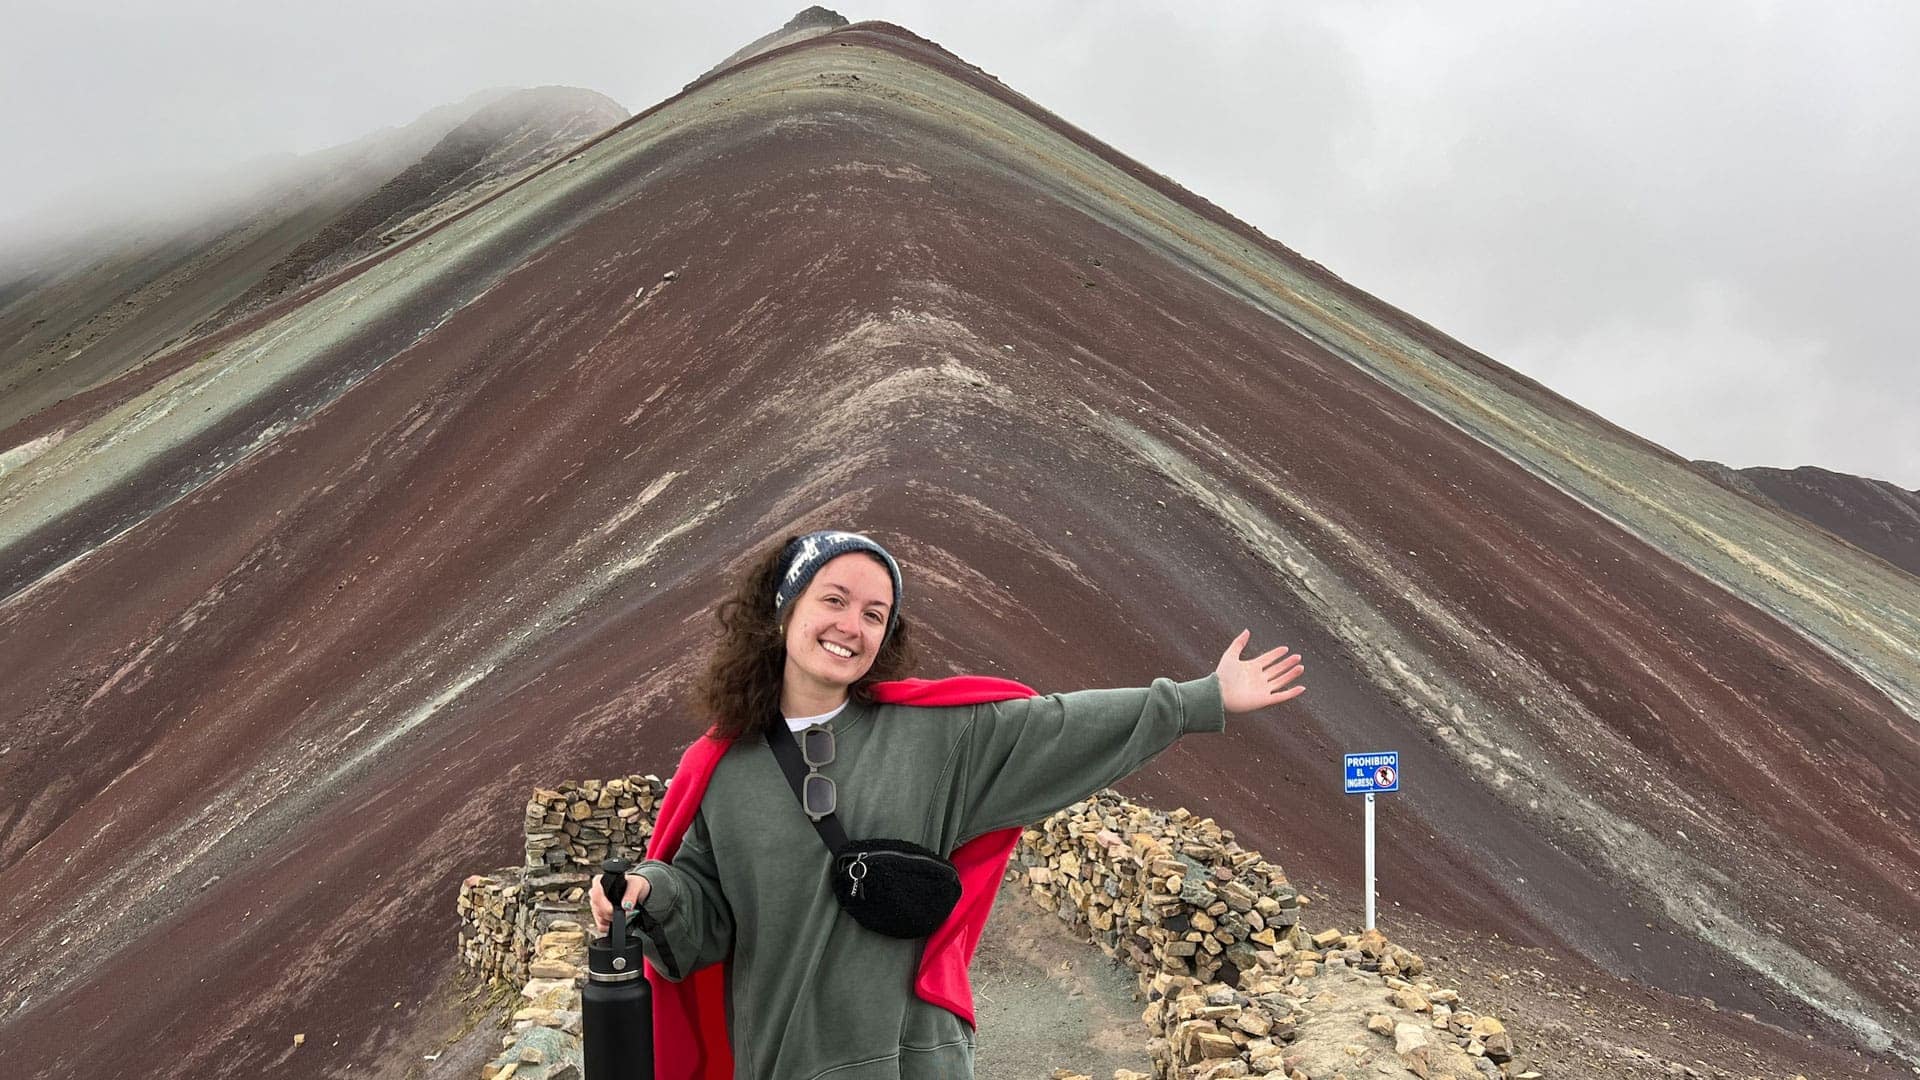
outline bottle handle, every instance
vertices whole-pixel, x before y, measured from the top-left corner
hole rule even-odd
[[[610,947],[616,956],[625,950],[628,918],[621,906],[626,888],[625,878],[628,867],[626,860],[617,856],[603,860],[601,882],[603,893],[613,906],[608,935]]]
[[[614,907],[609,928],[609,946],[616,956],[626,950],[631,929],[628,914],[619,906],[626,887],[625,877],[629,865],[623,858],[613,857],[602,861],[602,890]],[[678,966],[661,927],[637,904],[631,917],[648,933],[660,955],[664,973],[670,978],[678,979]]]

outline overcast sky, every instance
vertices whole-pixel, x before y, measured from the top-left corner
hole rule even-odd
[[[886,18],[934,40],[1060,115],[1393,304],[1674,451],[1740,466],[1813,464],[1920,487],[1920,68],[1920,3],[1543,2],[971,3],[828,3],[850,19]],[[806,5],[802,2],[663,5],[624,0],[338,0],[334,2],[1,0],[0,96],[0,250],[77,193],[104,207],[163,173],[342,143],[488,86],[566,84],[596,89],[639,112]]]

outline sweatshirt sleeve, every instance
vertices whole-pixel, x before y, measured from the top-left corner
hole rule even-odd
[[[1084,798],[1141,768],[1186,732],[1223,732],[1225,717],[1217,674],[1184,683],[1160,677],[1147,688],[1086,690],[977,705],[964,745],[957,780],[963,808],[962,841],[1002,828],[1029,824]]]
[[[703,808],[698,812],[670,862],[645,859],[633,871],[649,881],[650,891],[643,905],[646,914],[658,922],[662,934],[673,954],[673,965],[665,964],[651,935],[639,932],[645,958],[670,981],[678,982],[696,970],[725,959],[731,951],[734,937],[734,916],[720,883]]]

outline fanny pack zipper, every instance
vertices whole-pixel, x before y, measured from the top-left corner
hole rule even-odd
[[[860,884],[868,871],[865,861],[869,854],[875,857],[900,857],[947,864],[946,860],[934,856],[902,851],[883,850],[870,852],[860,852],[847,863],[847,872],[852,881],[851,896],[858,897],[860,893]],[[860,866],[861,874],[854,874],[853,869],[856,864]]]

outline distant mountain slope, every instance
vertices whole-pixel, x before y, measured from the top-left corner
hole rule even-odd
[[[111,379],[163,350],[220,326],[297,286],[466,205],[512,176],[553,158],[626,118],[625,110],[601,95],[561,87],[522,91],[489,91],[429,112],[414,122],[311,155],[260,163],[253,176],[225,180],[220,196],[158,219],[110,224],[44,254],[35,269],[0,285],[0,429],[92,385]]]
[[[1308,655],[1310,692],[1296,703],[1184,741],[1122,786],[1128,795],[1209,815],[1298,875],[1357,891],[1360,807],[1336,787],[1342,750],[1399,749],[1405,787],[1382,812],[1383,907],[1527,945],[1541,969],[1602,971],[1659,1001],[1713,999],[1715,1023],[1775,1026],[1826,1059],[1768,1076],[1920,1062],[1909,951],[1920,925],[1920,581],[1753,499],[1344,282],[904,28],[864,22],[758,52],[437,222],[196,340],[0,430],[0,895],[0,1058],[60,1080],[168,1069],[206,1077],[401,1075],[430,1021],[413,1012],[451,977],[453,901],[461,875],[514,862],[528,788],[553,779],[666,769],[706,724],[689,693],[726,580],[770,538],[831,523],[873,530],[901,555],[927,671],[1009,673],[1047,691],[1204,674],[1239,628]],[[803,820],[783,818],[769,842],[818,844]]]
[[[1812,523],[1920,578],[1920,490],[1910,491],[1891,483],[1807,466],[1791,469],[1757,467],[1735,470],[1716,462],[1696,462],[1735,490],[1751,494]]]
[[[195,332],[214,329],[385,245],[431,225],[485,196],[500,184],[553,159],[626,119],[625,110],[599,93],[564,87],[550,87],[516,92],[486,106],[448,133],[424,156],[333,220],[275,265],[252,288]]]

